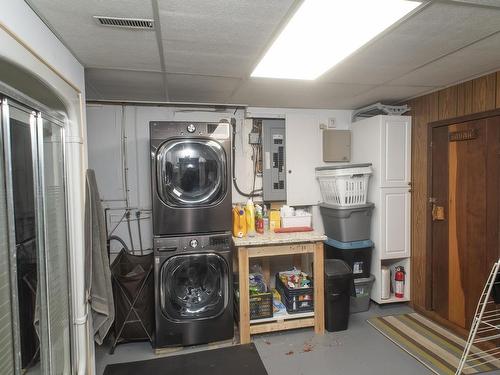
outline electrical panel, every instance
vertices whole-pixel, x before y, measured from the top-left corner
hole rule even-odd
[[[351,134],[350,130],[323,130],[322,134],[323,140],[323,162],[345,162],[350,161],[351,153]]]
[[[286,172],[285,149],[286,145],[285,128],[285,119],[262,119],[262,147],[264,159],[263,172],[263,197],[264,201],[286,201]]]

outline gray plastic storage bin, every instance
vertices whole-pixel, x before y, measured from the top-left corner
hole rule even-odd
[[[372,212],[374,207],[374,203],[368,203],[353,207],[343,207],[324,203],[319,205],[324,227],[325,233],[328,237],[341,242],[348,242],[361,241],[370,239],[371,221]]]
[[[369,278],[359,278],[354,280],[354,289],[353,294],[350,298],[350,312],[354,313],[366,311],[369,309],[370,303],[370,298],[372,286],[374,282],[375,278],[372,274]]]

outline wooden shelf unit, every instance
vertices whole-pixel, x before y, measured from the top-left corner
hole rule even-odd
[[[240,298],[239,303],[239,320],[240,340],[241,344],[250,343],[250,335],[308,327],[314,327],[315,334],[324,334],[324,274],[323,241],[322,241],[281,244],[267,244],[252,246],[236,246],[236,252],[237,256]],[[265,276],[268,281],[270,276],[268,257],[288,255],[300,255],[302,254],[313,254],[314,272],[314,312],[310,313],[281,315],[266,319],[259,319],[250,321],[249,292],[249,259],[254,258],[263,258]]]

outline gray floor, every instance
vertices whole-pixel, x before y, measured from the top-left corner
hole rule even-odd
[[[311,329],[306,329],[254,336],[254,340],[269,375],[299,375],[312,374],[316,375],[357,374],[383,375],[392,374],[403,374],[407,375],[418,374],[431,374],[431,372],[409,355],[403,351],[366,323],[366,319],[375,316],[412,312],[406,305],[379,306],[372,303],[371,309],[366,312],[351,315],[349,327],[347,331],[335,333],[327,333],[323,336],[315,336]],[[113,356],[108,353],[109,349],[105,346],[96,348],[96,369],[98,375],[102,374],[106,365],[111,363],[126,362],[157,358],[153,351],[148,343],[131,343],[118,346]],[[208,346],[200,346],[183,349],[166,355],[184,354],[195,351],[206,350]]]

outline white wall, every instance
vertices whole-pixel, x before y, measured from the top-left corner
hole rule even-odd
[[[86,311],[84,288],[84,247],[83,234],[84,172],[86,168],[86,162],[84,138],[86,136],[84,102],[84,68],[37,16],[23,0],[0,0],[0,58],[8,60],[22,67],[42,81],[62,99],[67,109],[68,122],[66,128],[66,143],[68,211],[68,226],[72,292],[73,344],[75,373],[81,375],[94,373],[93,363],[88,363],[88,358],[92,358],[93,346],[88,339],[88,322]]]
[[[126,140],[125,147],[128,176],[129,206],[142,211],[140,222],[144,248],[151,248],[152,244],[150,179],[149,130],[149,122],[156,120],[195,121],[217,121],[233,117],[237,119],[236,151],[236,175],[240,189],[246,192],[251,191],[253,179],[251,148],[248,144],[248,134],[252,125],[252,119],[245,119],[245,113],[243,109],[233,112],[210,112],[210,108],[205,110],[168,107],[136,106],[89,104],[87,108],[89,167],[95,170],[101,197],[106,207],[115,208],[126,207],[123,168],[122,135]],[[308,178],[299,179],[296,183],[300,183],[304,201],[295,200],[295,203],[306,202],[307,205],[317,204],[321,199],[314,175],[314,168],[324,164],[322,160],[320,123],[327,123],[329,118],[335,117],[339,129],[349,129],[351,111],[266,108],[248,108],[247,112],[263,117],[275,116],[284,117],[287,121],[296,119],[301,116],[307,116],[312,120],[304,125],[301,131],[294,130],[289,136],[287,129],[287,146],[291,152],[297,154],[292,168],[303,169],[309,172]],[[123,210],[110,211],[108,223],[110,229],[115,227],[123,215]],[[124,239],[130,245],[127,224],[120,224],[114,233]],[[135,249],[139,250],[136,216],[130,225]],[[319,211],[313,207],[313,219],[315,228],[322,232],[323,229]],[[233,185],[233,202],[243,202],[247,199],[237,194]],[[117,251],[120,247],[118,243],[112,243],[113,251]],[[260,177],[257,181],[256,188],[261,186]]]
[[[23,0],[0,0],[0,25],[21,40],[74,85],[83,93],[84,91],[84,68],[72,54],[47,27],[42,21]]]

